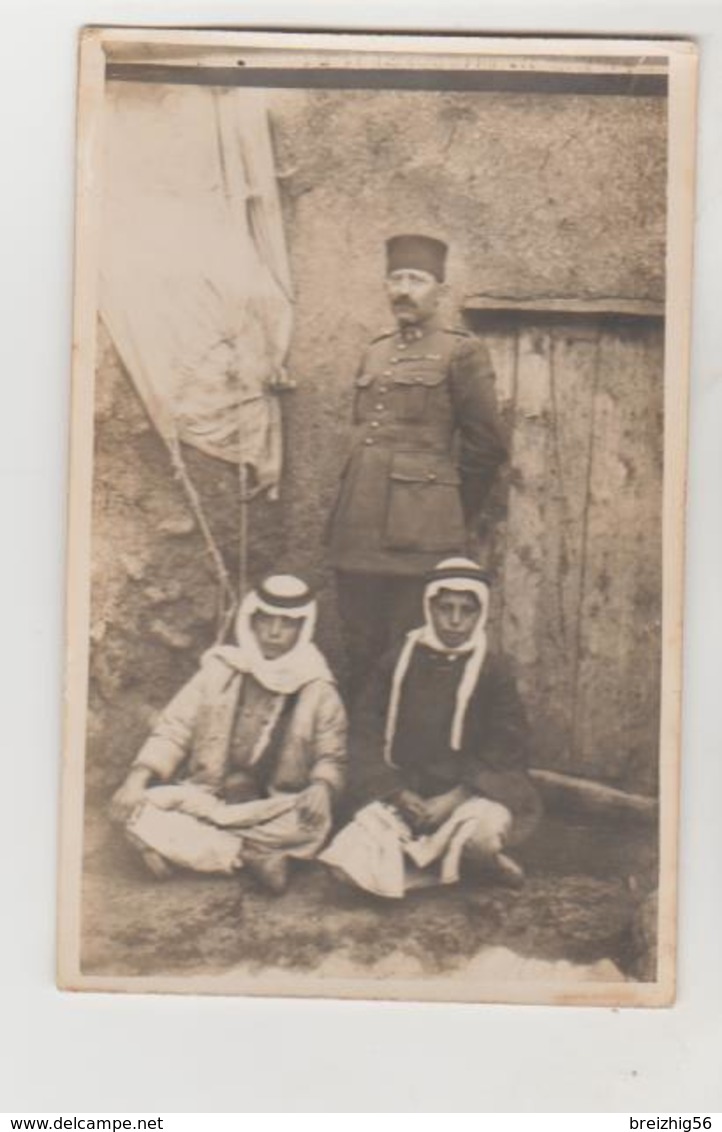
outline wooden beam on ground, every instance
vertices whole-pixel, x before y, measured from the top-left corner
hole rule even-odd
[[[656,799],[649,796],[631,793],[591,780],[553,771],[534,769],[529,772],[545,801],[552,805],[562,803],[584,813],[611,817],[634,816],[649,822],[655,820],[658,807]]]

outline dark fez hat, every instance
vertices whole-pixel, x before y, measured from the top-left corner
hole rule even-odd
[[[440,282],[444,282],[447,246],[443,241],[423,235],[413,234],[405,234],[392,237],[386,241],[387,261],[387,274],[397,270],[407,269],[424,271],[432,275]]]

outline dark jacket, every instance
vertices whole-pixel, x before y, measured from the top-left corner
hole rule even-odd
[[[495,401],[493,372],[487,350],[477,338],[462,331],[443,329],[433,322],[421,330],[387,333],[373,340],[360,365],[356,379],[352,437],[328,531],[330,563],[338,570],[397,575],[422,574],[442,557],[466,552],[467,526],[478,515],[498,467],[507,455]]]
[[[453,659],[417,643],[403,683],[391,756],[394,768],[383,762],[384,732],[393,674],[400,649],[385,657],[354,712],[350,752],[351,798],[357,808],[375,798],[389,798],[401,789],[409,789],[426,797],[442,794],[457,786],[506,805],[515,820],[510,843],[519,842],[538,821],[541,803],[527,772],[530,755],[530,736],[525,710],[506,662],[500,657],[488,654],[467,707],[460,751],[451,750],[450,736],[457,689],[466,659]]]

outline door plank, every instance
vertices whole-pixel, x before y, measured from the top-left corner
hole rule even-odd
[[[575,701],[574,746],[579,770],[628,787],[653,789],[658,749],[661,627],[661,465],[659,443],[663,390],[661,336],[655,328],[636,323],[602,335],[594,410],[594,446],[591,465],[585,577],[580,610],[580,659]]]

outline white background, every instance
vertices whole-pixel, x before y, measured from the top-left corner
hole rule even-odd
[[[718,642],[722,640],[722,9],[717,3],[480,3],[476,0],[372,0],[356,3],[267,0],[241,4],[65,0],[0,0],[0,179],[1,381],[0,486],[2,505],[0,699],[3,720],[0,783],[0,871],[3,878],[0,939],[0,1110],[8,1112],[490,1112],[499,1111],[701,1112],[722,1109],[722,694]],[[630,1011],[111,996],[61,994],[54,989],[55,848],[60,740],[66,472],[71,310],[72,178],[76,33],[81,24],[154,22],[308,28],[394,28],[399,30],[546,31],[692,35],[701,47],[700,138],[689,502],[679,1000],[672,1010]]]

